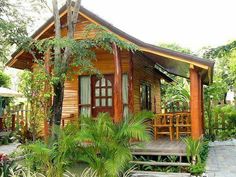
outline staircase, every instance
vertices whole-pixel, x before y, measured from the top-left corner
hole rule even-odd
[[[134,160],[129,163],[131,163],[135,165],[143,165],[160,166],[165,166],[185,167],[189,167],[190,165],[190,163],[186,162],[186,153],[174,153],[156,152],[138,151],[137,152],[133,151],[133,156],[138,157],[147,157],[149,160],[145,160],[144,158],[141,160]],[[162,158],[163,159],[168,159],[169,156],[170,160],[171,161],[161,161]],[[160,159],[161,160],[150,160],[150,158],[150,157],[154,159]],[[171,160],[171,156],[174,159],[176,160]]]

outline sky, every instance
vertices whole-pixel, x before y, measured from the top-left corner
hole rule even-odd
[[[215,47],[236,39],[236,0],[144,0],[82,0],[82,5],[107,21],[129,34],[146,42],[156,45],[163,43],[177,43],[196,52],[203,47],[208,46]],[[35,22],[35,30],[47,20],[52,14],[50,13],[43,12]],[[34,30],[30,30],[31,35]],[[51,4],[51,0],[47,1]],[[35,14],[33,11],[29,13]],[[62,2],[62,0],[57,1]]]
[[[236,13],[236,0],[144,0],[82,0],[82,5],[101,17],[110,22],[115,26],[140,39],[153,44],[166,43],[176,43],[196,51],[205,46],[213,46],[213,47],[224,44],[232,40],[236,39],[236,19],[235,21]]]
[[[197,51],[203,47],[208,46],[215,47],[236,39],[236,19],[235,21],[236,13],[236,0],[144,0],[82,0],[82,5],[115,26],[135,37],[149,43],[157,45],[161,43],[176,43],[195,51]],[[37,24],[41,24],[47,20],[48,16],[44,15]],[[48,0],[49,6],[52,0]]]

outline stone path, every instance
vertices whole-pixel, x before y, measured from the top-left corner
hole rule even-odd
[[[0,145],[0,153],[3,153],[8,155],[14,152],[15,150],[16,152],[17,147],[21,144],[19,143],[12,143],[8,145]]]
[[[236,139],[232,140],[231,140],[220,142],[214,142],[210,143],[210,150],[207,162],[206,171],[208,175],[208,177],[236,177]]]

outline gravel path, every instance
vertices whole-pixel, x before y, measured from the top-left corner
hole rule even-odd
[[[207,168],[206,166],[208,177],[236,177],[236,139],[233,140],[224,141],[220,142],[218,141],[210,143],[210,150],[207,162]]]

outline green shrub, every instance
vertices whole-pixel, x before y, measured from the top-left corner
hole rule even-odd
[[[189,167],[189,172],[193,175],[202,175],[200,174],[204,173],[205,169],[205,165],[201,163],[196,163],[198,164],[192,165]]]
[[[205,163],[207,159],[209,151],[209,141],[204,138],[202,144],[199,154],[200,154],[200,158],[202,163]]]
[[[200,152],[202,148],[202,144],[201,140],[195,140],[190,137],[186,137],[188,138],[184,138],[183,141],[185,142],[186,146],[186,150],[188,161],[192,163],[193,164],[199,163],[201,162],[200,153]]]
[[[60,177],[73,162],[79,161],[87,163],[96,173],[100,177],[116,177],[126,170],[130,160],[132,160],[132,155],[130,147],[132,146],[132,140],[147,141],[150,139],[145,122],[147,118],[152,118],[153,114],[149,112],[142,112],[133,116],[131,115],[127,117],[124,121],[114,124],[111,117],[106,113],[99,114],[96,120],[88,117],[84,118],[81,118],[80,128],[77,124],[73,124],[67,125],[62,131],[59,127],[56,132],[57,138],[47,144],[39,141],[25,146],[24,148],[26,153],[28,154],[26,158],[26,164],[33,170],[41,173],[49,177]]]

